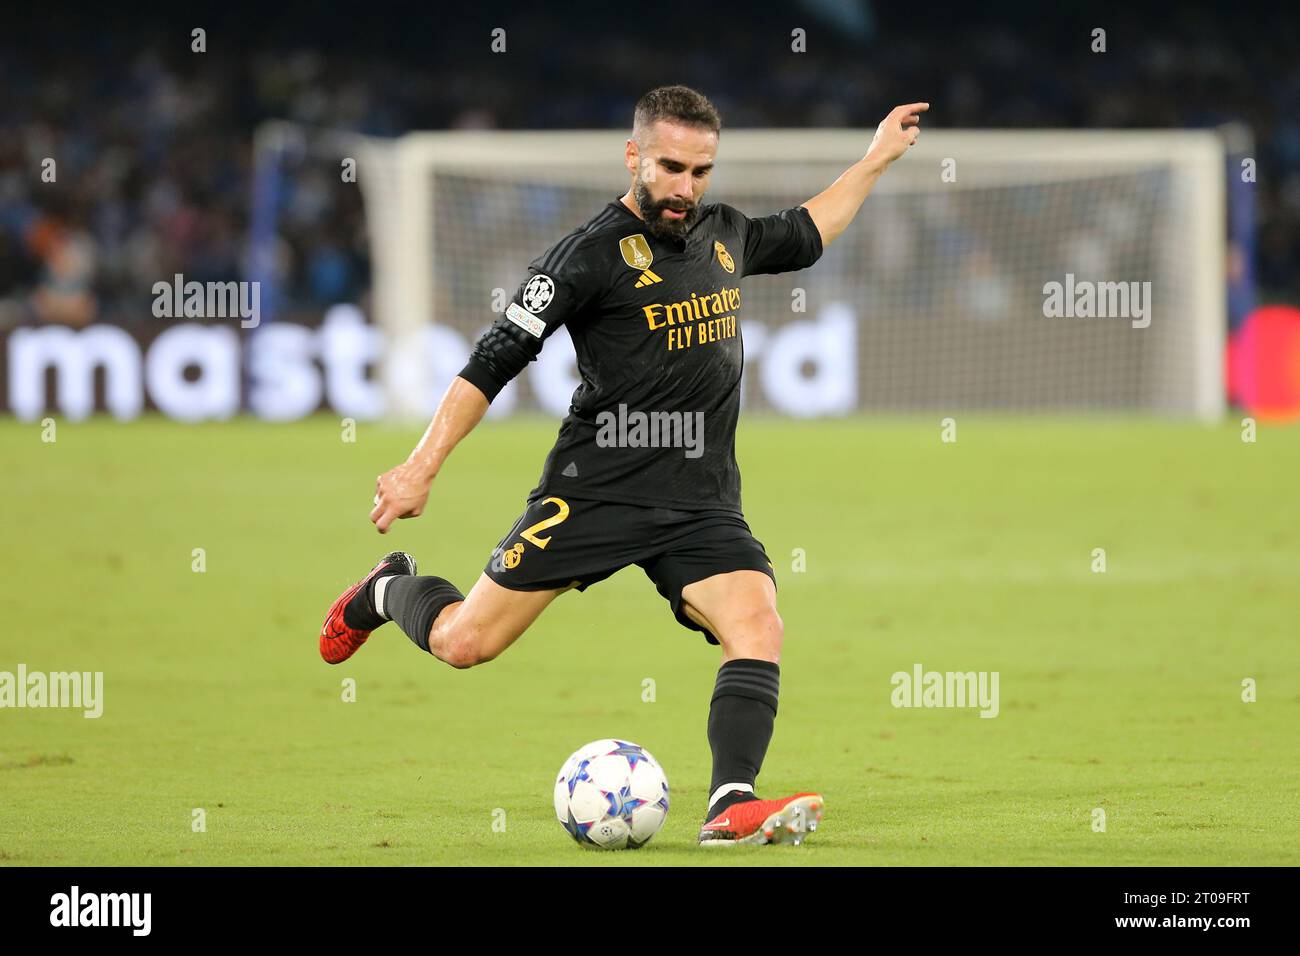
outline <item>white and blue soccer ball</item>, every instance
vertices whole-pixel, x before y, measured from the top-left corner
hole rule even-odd
[[[579,749],[565,762],[555,781],[554,804],[557,817],[568,833],[581,845],[606,849],[634,849],[645,845],[663,825],[669,809],[669,787],[662,768],[649,752],[634,743],[612,739],[601,739]]]

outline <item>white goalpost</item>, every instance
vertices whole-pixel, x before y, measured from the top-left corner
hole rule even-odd
[[[916,146],[887,172],[847,231],[809,271],[745,279],[741,321],[746,355],[745,406],[799,417],[881,411],[1141,412],[1213,419],[1224,413],[1223,354],[1226,320],[1224,143],[1210,131],[926,131]],[[531,260],[626,189],[622,131],[502,132],[418,132],[394,140],[333,136],[328,149],[355,154],[371,246],[374,321],[389,342],[384,377],[389,415],[424,418],[459,367],[475,337],[504,309]],[[867,149],[870,130],[723,130],[708,201],[727,202],[753,217],[797,205],[825,187]],[[563,413],[576,380],[571,347],[558,333],[493,414],[532,406]]]

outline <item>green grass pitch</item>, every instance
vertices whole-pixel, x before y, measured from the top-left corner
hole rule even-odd
[[[42,442],[40,424],[0,423],[4,538],[0,670],[103,671],[105,711],[97,721],[68,710],[0,709],[0,865],[467,864],[509,865],[1300,864],[1295,812],[1300,770],[1300,429],[1264,428],[1250,445],[1234,422],[1215,427],[1146,419],[958,418],[958,441],[941,443],[939,417],[805,423],[749,418],[738,435],[748,521],[776,564],[785,629],[781,710],[758,792],[771,796],[815,787],[828,799],[824,826],[803,846],[704,852],[694,844],[708,785],[707,706],[720,652],[680,626],[638,568],[558,601],[514,647],[486,666],[459,672],[421,654],[391,625],[338,668],[319,660],[316,635],[327,604],[390,547],[413,551],[424,569],[469,587],[535,481],[557,423],[530,419],[483,425],[452,457],[423,516],[380,538],[367,521],[375,475],[404,458],[417,433],[363,424],[350,444],[333,418],[282,426],[244,421],[189,427],[158,420],[59,422],[55,443]],[[674,802],[664,830],[639,853],[582,852],[555,822],[550,804],[552,777],[572,749],[605,735],[644,743],[666,767]],[[928,670],[999,672],[1001,713],[892,707],[890,676],[920,663]],[[1105,548],[1106,573],[1092,571],[1094,548]],[[355,679],[356,702],[343,701],[343,679]],[[1242,701],[1244,680],[1256,681],[1256,702]],[[206,571],[192,570],[195,548],[204,549]]]

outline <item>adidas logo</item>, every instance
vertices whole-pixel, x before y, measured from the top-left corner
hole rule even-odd
[[[570,462],[563,470],[561,473],[563,476],[573,478],[578,476],[578,470],[575,462]]]
[[[664,281],[656,274],[647,267],[635,282],[634,287],[640,289]]]

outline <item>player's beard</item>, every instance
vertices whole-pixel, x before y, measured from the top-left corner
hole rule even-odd
[[[678,240],[683,239],[695,223],[699,215],[699,205],[693,202],[688,205],[677,199],[656,200],[652,197],[646,184],[638,179],[634,189],[634,198],[646,222],[648,231],[656,238]],[[662,216],[662,211],[668,207],[687,213],[680,219],[673,219]]]

